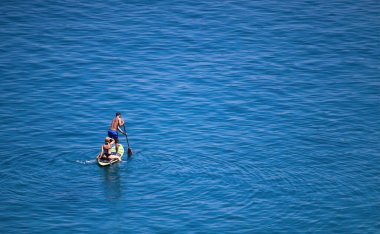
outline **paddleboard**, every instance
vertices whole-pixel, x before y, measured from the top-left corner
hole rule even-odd
[[[107,166],[117,162],[119,162],[119,160],[115,159],[116,160],[111,160],[97,159],[99,165],[102,166]],[[120,161],[122,159],[124,152],[124,148],[122,144],[119,144],[117,155],[120,157]],[[113,156],[114,155],[116,154],[116,149],[114,145],[111,150]]]

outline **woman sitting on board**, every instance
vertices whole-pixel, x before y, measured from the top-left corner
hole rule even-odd
[[[112,155],[111,150],[112,146],[115,142],[115,140],[109,137],[106,137],[105,139],[105,143],[106,144],[102,145],[100,154],[97,157],[97,159],[102,158],[100,159],[113,160],[115,159],[120,160],[120,158],[116,155]]]

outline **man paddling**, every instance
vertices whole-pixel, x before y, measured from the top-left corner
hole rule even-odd
[[[116,153],[117,151],[118,153],[118,148],[119,146],[118,141],[119,143],[118,136],[118,132],[119,130],[122,134],[126,135],[126,132],[121,130],[120,126],[123,126],[124,124],[124,122],[121,117],[121,113],[117,111],[116,116],[112,121],[110,128],[108,131],[108,136],[113,139],[115,140]]]

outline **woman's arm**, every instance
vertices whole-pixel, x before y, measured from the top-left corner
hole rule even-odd
[[[100,153],[97,157],[98,160],[103,154],[104,152],[103,149],[103,145],[101,148],[101,152]]]

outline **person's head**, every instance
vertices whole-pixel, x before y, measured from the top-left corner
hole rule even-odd
[[[110,137],[106,137],[105,140],[106,145],[107,144],[111,142],[111,138]]]
[[[121,115],[120,111],[119,113],[118,111],[116,114],[116,117],[120,117]]]

